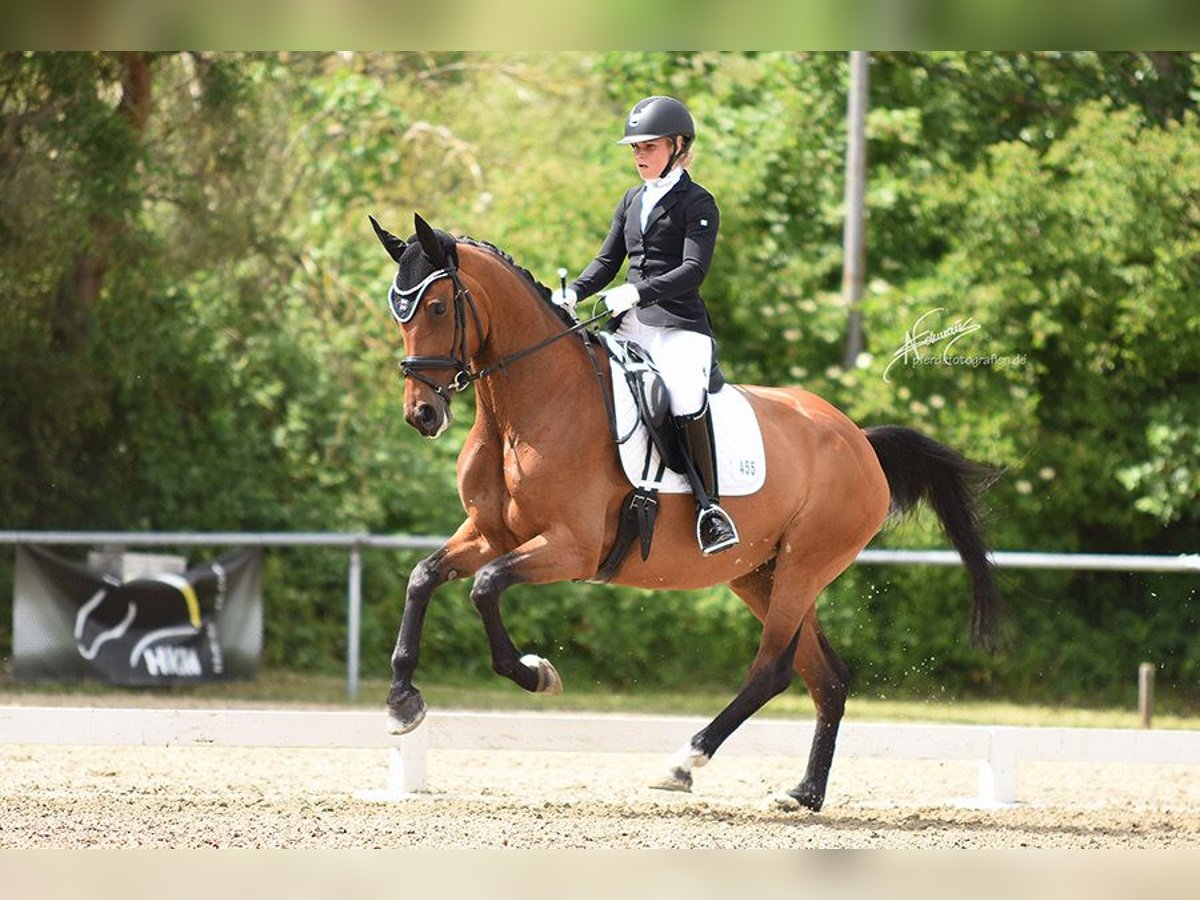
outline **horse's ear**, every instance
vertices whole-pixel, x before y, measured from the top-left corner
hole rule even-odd
[[[406,242],[383,228],[373,216],[368,216],[378,238],[393,260],[399,263],[402,255],[407,246]]]
[[[418,214],[414,213],[414,223],[417,239],[425,254],[435,265],[442,269],[450,268],[445,250],[432,227]]]

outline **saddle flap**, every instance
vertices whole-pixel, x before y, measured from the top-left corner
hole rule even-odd
[[[651,487],[664,493],[691,493],[690,483],[682,473],[683,465],[671,416],[665,387],[661,388],[661,402],[655,399],[659,392],[649,380],[644,392],[634,389],[627,374],[630,369],[650,369],[657,380],[662,381],[643,348],[601,332],[599,336],[609,356],[612,372],[614,426],[619,453],[626,476],[634,487]],[[755,413],[744,393],[735,386],[727,385],[725,389],[710,394],[716,445],[716,460],[722,497],[745,496],[757,492],[765,482],[766,467],[762,435]],[[665,423],[657,431],[641,421],[657,419]],[[643,416],[643,405],[652,412]],[[669,450],[663,453],[660,444]]]
[[[673,471],[682,472],[684,465],[676,431],[672,424],[669,395],[662,377],[642,348],[633,343],[627,346],[629,352],[628,359],[633,363],[624,369],[625,377],[637,409],[639,422],[647,429],[650,440],[660,456]]]

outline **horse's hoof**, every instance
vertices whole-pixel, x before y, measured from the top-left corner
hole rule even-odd
[[[538,673],[538,682],[535,692],[551,695],[560,695],[563,691],[563,685],[562,680],[555,668],[549,661],[534,654],[527,654],[520,659],[521,663],[530,668],[536,669]]]
[[[797,800],[788,793],[778,792],[770,795],[765,802],[764,808],[769,811],[773,811],[789,813],[794,813],[799,811],[803,808]]]
[[[803,781],[800,785],[777,798],[776,807],[795,809],[799,807],[806,808],[814,812],[819,812],[823,806],[824,796],[823,791],[818,791],[815,787]],[[786,801],[792,801],[791,805]]]
[[[675,767],[662,779],[649,785],[653,789],[683,792],[690,792],[692,788],[693,778],[690,772],[680,767]]]
[[[426,708],[423,699],[418,690],[413,689],[396,699],[388,698],[388,731],[392,734],[405,734],[417,728],[425,718]]]

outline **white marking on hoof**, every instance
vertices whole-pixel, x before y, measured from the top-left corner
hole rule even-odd
[[[709,757],[695,748],[689,743],[680,748],[668,761],[666,775],[659,781],[651,784],[652,788],[667,790],[690,791],[693,784],[692,769],[702,767],[709,761]]]
[[[670,759],[668,763],[671,768],[680,768],[689,773],[693,767],[700,768],[707,764],[710,758],[689,743],[682,746]]]
[[[426,714],[426,710],[423,706],[415,718],[406,722],[400,719],[393,713],[389,712],[388,719],[388,731],[390,734],[399,735],[405,734],[414,730],[423,722]]]
[[[538,685],[536,689],[536,693],[545,693],[549,695],[560,695],[563,691],[563,682],[557,671],[549,661],[534,654],[527,654],[521,658],[520,662],[528,667],[538,669]]]
[[[693,780],[690,772],[676,767],[660,780],[649,784],[652,789],[682,792],[691,792]]]
[[[765,804],[765,808],[770,811],[795,812],[805,809],[795,798],[784,792],[777,792],[768,797]]]

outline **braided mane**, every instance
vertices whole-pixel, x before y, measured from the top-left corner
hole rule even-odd
[[[484,250],[498,257],[524,279],[528,282],[538,296],[569,326],[575,324],[570,315],[563,309],[551,301],[551,289],[537,280],[529,270],[521,266],[506,252],[492,243],[467,236],[458,236],[458,241],[469,246]]]

